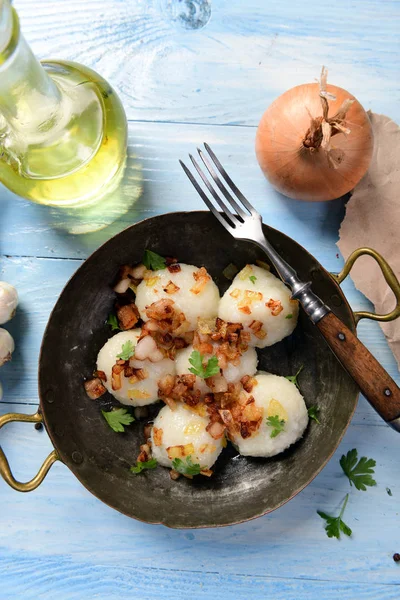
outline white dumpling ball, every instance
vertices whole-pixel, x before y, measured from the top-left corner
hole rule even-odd
[[[175,410],[171,410],[168,405],[162,408],[155,419],[151,432],[152,454],[159,464],[163,466],[173,468],[173,460],[178,457],[185,462],[189,456],[192,463],[199,464],[202,469],[210,469],[217,459],[222,450],[225,438],[215,439],[205,430],[210,421],[208,417],[204,417],[187,408],[184,404],[178,403]]]
[[[136,305],[143,320],[147,322],[146,307],[162,299],[168,299],[174,301],[174,307],[185,315],[187,322],[186,332],[196,330],[198,318],[215,318],[218,312],[219,294],[218,288],[205,269],[185,264],[171,265],[172,272],[167,268],[147,274],[145,279],[138,285],[136,293]]]
[[[291,299],[291,293],[281,280],[265,269],[254,265],[248,265],[236,275],[231,285],[220,300],[218,316],[226,321],[243,323],[244,331],[251,333],[251,345],[260,348],[273,345],[292,333],[297,324],[298,314],[298,302]]]
[[[158,383],[160,379],[169,374],[175,375],[175,364],[173,360],[166,358],[153,363],[150,359],[138,360],[133,356],[129,361],[129,365],[135,369],[142,369],[141,375],[145,375],[145,379],[137,379],[136,376],[130,377],[125,377],[123,371],[120,375],[121,379],[121,388],[117,390],[112,390],[112,368],[116,363],[118,354],[122,353],[122,348],[126,343],[130,341],[135,349],[142,330],[136,329],[118,333],[108,340],[99,353],[97,359],[97,370],[105,372],[107,380],[103,383],[107,390],[120,402],[125,405],[130,405],[135,407],[148,405],[154,403],[159,399],[158,392]],[[150,336],[147,336],[151,342]]]
[[[0,367],[10,360],[14,351],[15,347],[14,339],[8,331],[0,327]]]
[[[297,387],[284,377],[260,371],[255,377],[256,383],[248,397],[253,396],[257,407],[262,410],[262,421],[260,426],[250,437],[244,438],[238,433],[230,436],[233,443],[237,446],[239,453],[245,456],[262,457],[272,457],[282,452],[301,438],[308,424],[308,412],[303,398]],[[276,435],[271,437],[275,428],[266,422],[269,417],[278,418],[281,424],[282,430]]]
[[[256,352],[254,348],[250,347],[241,355],[239,364],[235,366],[232,362],[228,362],[227,366],[222,370],[222,374],[228,383],[236,383],[240,381],[243,376],[247,375],[251,376],[256,373],[258,360]],[[177,352],[175,361],[176,365],[176,372],[178,376],[191,373],[190,369],[192,366],[189,360],[194,349],[192,345]],[[195,388],[199,389],[203,395],[211,391],[204,379],[197,376],[196,381]],[[205,353],[203,362],[206,364],[212,355]],[[213,346],[215,350],[219,347],[216,342]]]
[[[4,324],[14,317],[18,303],[18,295],[15,287],[8,283],[0,280],[0,324]]]

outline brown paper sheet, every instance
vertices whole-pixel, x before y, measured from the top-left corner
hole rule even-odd
[[[374,134],[374,152],[370,167],[366,175],[356,187],[347,205],[345,216],[340,228],[338,246],[345,260],[357,247],[368,246],[378,251],[389,263],[396,275],[400,280],[400,128],[388,117],[369,112]],[[393,294],[383,278],[379,267],[371,257],[362,257],[356,261],[350,275],[356,286],[374,305],[376,313],[388,313],[394,308],[395,302]],[[386,336],[400,368],[400,318],[388,323],[380,323]]]

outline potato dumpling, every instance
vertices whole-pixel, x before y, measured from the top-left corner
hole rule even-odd
[[[187,323],[186,331],[196,330],[198,318],[215,318],[218,312],[219,294],[218,288],[205,269],[185,264],[179,264],[168,267],[164,269],[148,273],[143,281],[138,285],[136,293],[136,302],[141,318],[145,321],[149,320],[145,309],[152,304],[162,299],[172,300],[174,304],[174,309],[184,313]]]
[[[109,339],[99,352],[97,360],[97,369],[104,372],[107,378],[104,384],[108,391],[118,400],[123,404],[134,406],[143,406],[154,403],[158,400],[158,381],[166,375],[170,374],[175,375],[175,362],[168,358],[164,358],[156,362],[152,362],[148,359],[142,360],[138,360],[133,357],[129,360],[129,366],[133,368],[137,374],[126,378],[122,371],[120,377],[121,385],[120,389],[116,390],[112,389],[112,369],[117,360],[117,355],[121,353],[123,345],[128,341],[132,342],[133,347],[136,347],[141,331],[140,329],[135,329],[130,331],[120,332]]]
[[[257,383],[248,397],[253,396],[257,407],[262,409],[262,421],[260,427],[247,438],[243,438],[239,433],[230,437],[242,455],[258,457],[270,457],[280,453],[301,438],[308,424],[308,412],[303,398],[296,386],[284,377],[260,371],[255,377]],[[275,436],[276,429],[266,421],[270,417],[280,422],[279,431]]]
[[[189,455],[192,463],[199,464],[202,469],[210,469],[217,459],[222,450],[225,438],[215,439],[205,430],[210,421],[207,416],[201,416],[182,403],[178,403],[176,409],[172,411],[168,406],[162,408],[155,419],[151,434],[152,454],[161,466],[173,468],[173,458],[179,458],[185,461]]]
[[[239,364],[236,367],[232,362],[228,362],[227,366],[222,371],[222,373],[228,383],[236,383],[240,381],[243,376],[247,375],[251,376],[254,375],[257,369],[257,355],[254,348],[250,347],[241,355]],[[175,363],[176,365],[176,372],[178,376],[190,373],[191,366],[189,359],[194,349],[192,345],[177,352]],[[211,391],[204,379],[196,376],[196,381],[195,388],[199,389],[203,395]],[[204,362],[206,365],[208,360],[212,355],[210,354],[204,354]],[[212,344],[216,350],[218,347],[218,343]]]
[[[251,345],[260,348],[273,345],[292,333],[297,323],[298,313],[298,302],[291,299],[290,290],[284,285],[282,281],[265,269],[254,265],[247,265],[234,279],[231,285],[220,300],[218,316],[225,321],[242,323],[245,331],[251,334]]]

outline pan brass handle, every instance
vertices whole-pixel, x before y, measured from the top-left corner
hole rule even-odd
[[[350,272],[356,260],[361,256],[368,255],[375,259],[379,265],[383,275],[390,288],[394,293],[396,300],[396,306],[390,313],[384,314],[378,314],[367,311],[360,311],[354,312],[354,316],[356,324],[363,318],[368,318],[372,320],[387,322],[395,319],[400,316],[400,284],[394,272],[384,258],[376,251],[368,247],[364,247],[356,250],[348,257],[342,270],[339,274],[331,274],[337,283],[341,284]]]
[[[37,488],[43,481],[54,462],[59,459],[55,450],[53,450],[45,460],[38,472],[31,480],[25,483],[17,481],[12,474],[8,461],[0,445],[0,474],[6,482],[14,489],[21,492],[28,492]],[[43,421],[42,415],[38,412],[32,415],[28,415],[16,413],[9,413],[0,417],[0,429],[6,424],[10,422],[17,422],[40,423]]]

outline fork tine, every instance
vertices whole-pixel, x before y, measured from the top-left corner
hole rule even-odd
[[[204,145],[208,153],[222,175],[225,179],[232,190],[237,196],[238,198],[246,208],[253,216],[258,214],[254,207],[251,205],[242,193],[237,187],[232,180],[208,144],[204,141]]]
[[[234,227],[237,222],[232,213],[217,193],[197,163],[193,156],[190,153],[189,156],[196,170],[204,183],[224,213],[231,223],[232,226]]]
[[[178,160],[188,178],[202,199],[209,209],[222,225],[231,233],[233,232],[233,228],[228,222],[218,211],[206,195],[195,179],[190,171],[183,162],[184,161]]]
[[[248,216],[246,212],[239,206],[228,190],[224,185],[210,163],[210,162],[201,149],[197,148],[199,155],[207,169],[210,174],[220,190],[233,208],[243,220]]]

